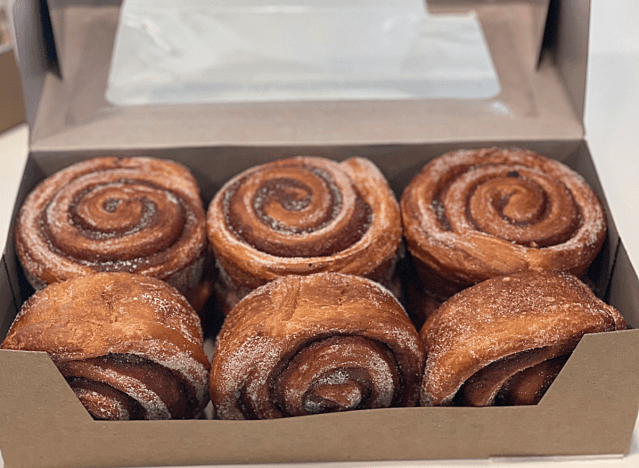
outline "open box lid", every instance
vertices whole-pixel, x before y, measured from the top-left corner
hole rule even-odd
[[[548,15],[549,0],[487,1],[465,1],[433,0],[427,4],[432,15],[476,11],[501,84],[501,92],[492,99],[448,99],[340,100],[117,107],[104,98],[121,3],[117,0],[48,0],[48,9],[35,0],[16,3],[14,15],[18,26],[17,39],[33,150],[60,151],[75,149],[97,149],[175,147],[200,147],[226,145],[261,145],[370,144],[472,141],[578,140],[584,136],[583,117],[585,89],[588,24],[588,0],[566,0],[552,4]]]

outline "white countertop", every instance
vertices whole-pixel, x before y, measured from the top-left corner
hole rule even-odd
[[[639,30],[635,26],[639,17],[639,3],[632,0],[592,0],[590,54],[585,120],[587,139],[614,219],[635,268],[639,268]],[[410,467],[414,466],[443,467],[457,466],[478,467],[495,464],[506,467],[529,468],[553,467],[622,468],[639,467],[639,424],[634,432],[629,455],[625,457],[577,459],[567,458],[507,459],[452,461],[434,461],[324,464],[312,464],[313,468],[333,467]],[[14,201],[27,154],[28,130],[25,124],[0,135],[0,201],[0,246],[3,250]],[[275,467],[284,465],[268,465]]]

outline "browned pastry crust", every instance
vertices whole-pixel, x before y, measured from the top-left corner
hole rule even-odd
[[[369,160],[361,158],[352,158],[340,163],[317,157],[295,157],[257,166],[234,177],[217,193],[207,212],[207,233],[215,254],[220,273],[220,289],[227,298],[226,311],[230,310],[242,297],[255,288],[271,280],[290,274],[301,275],[330,271],[364,276],[388,286],[391,282],[402,233],[399,206],[384,176]]]
[[[75,164],[47,178],[30,193],[18,215],[15,233],[16,250],[27,277],[35,289],[40,289],[48,284],[99,272],[123,271],[156,277],[167,282],[186,295],[194,294],[201,277],[206,247],[205,216],[196,181],[186,168],[174,162],[148,158],[125,158],[105,157],[92,159]]]
[[[154,278],[125,273],[100,273],[50,285],[34,294],[22,307],[2,345],[3,349],[47,352],[93,417],[99,419],[182,419],[194,417],[208,401],[209,362],[204,353],[202,333],[199,318],[183,296],[167,284]]]
[[[570,355],[569,354],[550,359],[517,373],[505,381],[495,399],[495,404],[502,406],[525,405],[530,405],[538,403],[557,376],[567,361]]]
[[[335,273],[320,273],[308,276],[290,276],[279,279],[257,289],[243,299],[227,317],[217,341],[213,359],[210,385],[212,401],[219,417],[225,419],[260,419],[349,410],[395,406],[414,406],[418,400],[419,387],[425,356],[421,340],[402,307],[392,294],[378,284],[365,278]]]
[[[444,300],[465,287],[495,276],[522,271],[562,270],[581,277],[598,253],[605,239],[606,227],[605,215],[598,198],[581,177],[563,164],[527,150],[487,148],[475,150],[463,150],[447,153],[429,162],[404,190],[401,200],[402,216],[407,243],[426,289],[439,300]]]
[[[482,406],[496,403],[537,403],[563,364],[560,359],[550,364],[544,362],[570,354],[584,334],[625,329],[625,322],[616,310],[597,298],[588,287],[571,274],[554,272],[525,272],[491,279],[466,289],[450,298],[427,321],[420,333],[428,352],[428,357],[421,392],[421,405],[426,406],[452,404],[453,400],[467,405]],[[528,375],[522,374],[528,369]]]

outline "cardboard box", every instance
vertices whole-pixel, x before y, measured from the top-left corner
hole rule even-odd
[[[21,83],[21,79],[15,55],[15,50],[11,25],[12,25],[8,12],[6,2],[0,1],[0,133],[26,121],[24,102]]]
[[[285,156],[311,154],[340,160],[355,154],[371,158],[385,173],[397,195],[428,159],[452,149],[497,145],[526,147],[564,162],[582,174],[606,204],[584,137],[582,122],[587,53],[588,3],[584,0],[562,0],[551,12],[544,36],[547,1],[471,2],[478,11],[504,91],[493,100],[464,102],[439,100],[309,102],[115,108],[104,101],[106,77],[120,3],[113,0],[50,0],[51,35],[42,37],[39,1],[19,2],[16,15],[23,84],[30,99],[31,150],[18,196],[15,211],[38,181],[75,161],[103,154],[146,155],[177,160],[191,168],[199,182],[206,205],[225,181],[246,167]],[[409,408],[359,411],[266,421],[164,421],[96,422],[89,416],[46,354],[0,351],[0,449],[7,467],[117,466],[464,458],[552,455],[627,454],[639,403],[639,330],[585,336],[539,405],[528,407],[458,408]],[[609,233],[603,250],[590,272],[604,299],[619,309],[632,327],[639,326],[639,282],[612,219],[608,215]],[[17,262],[10,233],[0,270],[0,334],[3,338],[19,308],[31,291]],[[431,11],[460,11],[471,3],[431,2]],[[51,58],[53,40],[56,61],[46,64],[32,60],[48,50]]]
[[[10,43],[0,44],[0,133],[26,121],[26,117],[20,75],[18,68],[13,45]]]

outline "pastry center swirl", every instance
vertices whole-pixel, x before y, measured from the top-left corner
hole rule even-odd
[[[390,406],[399,391],[400,379],[395,359],[386,347],[374,341],[355,336],[348,337],[332,337],[312,343],[298,352],[288,364],[275,385],[277,402],[283,414],[291,416]]]
[[[476,167],[454,179],[433,203],[435,209],[444,225],[453,232],[478,231],[527,247],[545,247],[559,244],[567,241],[575,234],[580,224],[580,211],[568,188],[563,183],[533,169],[522,166],[493,165]]]
[[[230,186],[224,195],[223,207],[227,225],[235,236],[262,252],[281,257],[306,257],[329,256],[348,248],[360,239],[371,224],[371,209],[348,178],[327,169],[300,164],[265,165],[241,178]]]
[[[179,199],[172,193],[145,181],[125,179],[109,180],[100,173],[95,173],[73,181],[57,193],[45,210],[41,225],[50,243],[60,251],[73,258],[90,262],[126,261],[149,255],[163,250],[175,243],[180,237],[187,218]]]
[[[325,187],[328,192],[328,197],[316,197],[317,201],[324,203],[319,206],[311,206],[313,202],[313,189],[301,181],[289,178],[279,178],[266,181],[255,194],[253,201],[253,208],[259,220],[265,225],[279,231],[294,234],[308,233],[325,227],[341,208],[341,198],[339,192],[332,186]]]

